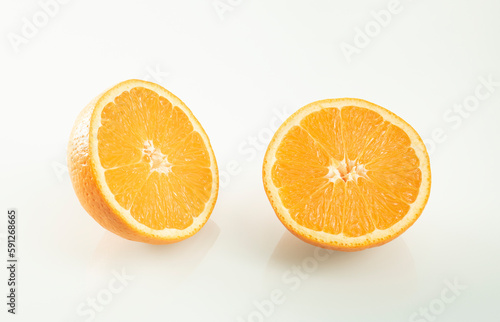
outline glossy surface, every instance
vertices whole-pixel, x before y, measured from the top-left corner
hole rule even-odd
[[[461,1],[399,0],[398,14],[347,61],[340,48],[341,43],[353,44],[355,34],[393,1],[218,0],[148,1],[59,1],[59,11],[16,51],[10,46],[9,33],[22,34],[23,18],[31,19],[47,1],[1,1],[0,24],[3,39],[0,43],[0,78],[2,105],[0,109],[0,260],[1,322],[145,322],[149,321],[196,322],[324,322],[499,322],[500,250],[500,170],[500,144],[500,81],[499,0]],[[361,97],[387,108],[409,122],[425,140],[431,157],[433,181],[432,192],[424,213],[407,232],[387,245],[352,253],[328,252],[297,239],[278,221],[262,187],[262,163],[267,145],[280,124],[300,107],[312,101],[332,97]],[[193,237],[171,245],[150,245],[125,240],[103,229],[84,211],[75,195],[66,168],[66,150],[69,133],[81,108],[100,92],[123,79],[138,78],[157,82],[181,98],[196,116],[208,134],[218,162],[221,188],[216,206],[206,225]],[[6,208],[19,208],[18,246],[19,254],[19,316],[6,314]],[[221,20],[212,3],[231,5]],[[473,111],[475,93],[482,97]],[[89,305],[87,299],[94,299],[98,310]],[[267,305],[274,298],[278,304]]]

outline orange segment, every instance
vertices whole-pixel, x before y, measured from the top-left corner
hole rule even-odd
[[[294,126],[287,134],[280,144],[282,148],[277,151],[276,158],[284,163],[289,164],[302,165],[307,164],[311,167],[319,167],[323,168],[328,166],[329,157],[325,150],[302,128],[298,126]]]
[[[379,125],[378,131],[370,136],[370,142],[359,157],[359,162],[367,165],[376,162],[380,159],[385,159],[385,163],[388,159],[392,159],[394,155],[398,155],[395,160],[399,161],[400,156],[412,152],[408,150],[412,142],[405,131],[387,121]]]
[[[375,171],[370,171],[369,174],[370,179],[377,183],[381,187],[403,202],[410,204],[414,202],[417,198],[419,193],[421,181],[421,169],[415,169],[405,172],[383,173]]]
[[[157,138],[158,146],[161,150],[166,152],[170,149],[171,151],[181,144],[180,140],[181,141],[185,139],[189,133],[193,132],[193,127],[190,121],[185,113],[178,107],[174,107],[169,110],[169,120],[160,126],[160,131],[157,132]],[[164,105],[168,105],[165,101]]]
[[[371,145],[370,141],[376,139],[379,131],[383,131],[384,128],[380,126],[384,119],[376,112],[369,109],[352,106],[348,106],[341,109],[342,120],[341,123],[343,136],[345,141],[344,148],[346,157],[350,160],[355,160],[359,158],[363,151]]]
[[[332,157],[337,160],[342,160],[344,157],[344,148],[341,125],[342,125],[341,119],[340,110],[335,108],[326,108],[319,111],[311,113],[300,122],[300,126],[309,133],[310,136],[320,144],[328,151],[330,151]]]
[[[131,80],[119,84],[96,98],[86,109],[77,121],[70,140],[69,159],[72,170],[72,180],[79,199],[89,213],[105,228],[129,239],[151,243],[168,243],[178,241],[193,235],[204,225],[214,207],[218,189],[218,173],[214,155],[207,136],[200,124],[183,102],[162,87],[152,83],[136,80]],[[82,132],[86,138],[80,143]]]
[[[345,181],[341,180],[336,180],[334,183],[334,188],[332,193],[326,196],[331,196],[331,205],[326,213],[322,214],[325,218],[324,223],[322,230],[323,232],[335,235],[342,233],[344,227],[344,223],[346,216],[346,196],[347,198],[346,189],[346,185]]]
[[[358,99],[321,100],[305,106],[284,122],[275,134],[267,150],[263,167],[263,180],[267,195],[278,217],[289,230],[302,239],[313,244],[329,248],[350,251],[376,246],[392,240],[406,230],[418,217],[426,204],[430,190],[430,169],[428,156],[424,144],[413,128],[396,115],[374,104]]]
[[[140,147],[142,143],[142,139],[145,135],[145,130],[139,121],[137,117],[133,117],[124,109],[117,108],[117,104],[109,103],[103,108],[101,122],[102,126],[98,134],[98,139],[101,143],[99,147],[99,156],[102,161],[102,166],[107,169],[131,164],[139,161],[142,153]]]
[[[118,203],[125,209],[130,209],[134,199],[148,179],[151,168],[148,163],[140,162],[112,169],[105,171],[105,178],[108,186]]]
[[[173,174],[177,177],[181,184],[187,187],[194,192],[194,193],[197,198],[192,199],[193,203],[199,199],[203,201],[209,199],[211,195],[212,189],[211,185],[209,184],[213,182],[213,174],[210,168],[199,167],[181,166],[173,166],[172,169]]]
[[[372,218],[372,214],[368,212],[367,206],[358,186],[356,180],[348,180],[346,183],[346,190],[344,206],[343,226],[342,233],[348,237],[357,237],[365,235],[374,231],[375,227]]]
[[[178,140],[178,144],[173,145],[168,148],[164,147],[164,151],[169,155],[172,163],[176,165],[188,166],[197,167],[210,167],[210,158],[202,138],[198,132],[191,132],[190,134],[185,134],[183,138]]]
[[[375,227],[380,230],[384,230],[392,226],[404,217],[410,208],[408,204],[397,198],[381,188],[373,181],[360,178],[357,183],[366,202],[366,211],[369,213]]]
[[[170,177],[162,173],[157,172],[153,172],[137,196],[131,210],[131,214],[137,221],[146,226],[157,230],[161,230],[167,228],[184,229],[193,223],[193,217],[198,214],[189,209],[189,204],[190,200],[184,195],[185,190],[174,177]],[[176,195],[176,192],[180,192],[181,196]],[[162,195],[162,199],[157,197]]]

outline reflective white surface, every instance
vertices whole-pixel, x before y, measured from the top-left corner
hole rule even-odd
[[[500,59],[498,1],[417,1],[401,0],[398,6],[390,1],[220,1],[232,6],[219,17],[213,1],[147,1],[73,1],[58,5],[56,13],[26,41],[13,47],[11,34],[22,35],[24,23],[43,11],[37,1],[3,2],[0,18],[3,40],[0,44],[1,119],[0,210],[4,215],[9,206],[19,210],[19,315],[7,315],[5,304],[0,311],[1,321],[419,321],[500,321],[500,234],[499,183]],[[433,182],[430,200],[420,219],[403,236],[384,246],[356,253],[327,252],[307,244],[288,233],[275,216],[262,188],[261,167],[266,145],[276,126],[296,109],[317,99],[357,96],[390,109],[410,123],[430,145]],[[221,188],[215,209],[207,225],[194,237],[174,245],[155,246],[126,241],[102,229],[79,205],[65,169],[65,150],[70,130],[78,113],[93,97],[113,84],[131,77],[157,81],[183,100],[200,121],[211,139],[221,173]],[[398,12],[348,59],[342,52],[341,43],[353,44],[359,29],[376,28],[372,13],[393,8]],[[5,216],[0,217],[0,258],[6,258]],[[6,294],[7,271],[0,270],[1,294]],[[467,104],[471,111],[455,106]]]

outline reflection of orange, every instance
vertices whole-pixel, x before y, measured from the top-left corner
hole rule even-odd
[[[315,102],[303,107],[282,124],[272,139],[265,156],[263,168],[263,178],[265,190],[278,217],[287,228],[298,237],[310,243],[327,248],[348,251],[358,250],[383,244],[397,237],[416,221],[424,208],[429,196],[431,180],[429,159],[424,143],[414,129],[397,115],[377,105],[358,99],[335,99]]]
[[[105,228],[127,239],[156,244],[175,242],[192,236],[205,224],[214,207],[218,190],[218,174],[216,162],[209,140],[201,125],[183,102],[162,87],[153,83],[137,80],[129,80],[119,84],[94,99],[80,114],[72,131],[68,151],[68,166],[75,191],[82,205],[93,218]]]

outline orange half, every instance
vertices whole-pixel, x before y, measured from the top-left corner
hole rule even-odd
[[[431,177],[429,157],[422,139],[410,125],[393,113],[377,105],[360,99],[345,98],[318,101],[303,107],[286,120],[276,132],[266,152],[263,167],[263,180],[266,193],[275,212],[283,224],[294,234],[305,241],[326,248],[347,251],[354,251],[384,244],[400,235],[414,223],[423,211],[430,193]]]
[[[207,221],[215,205],[218,191],[218,174],[216,162],[208,137],[200,124],[184,103],[171,93],[157,84],[138,80],[128,80],[117,85],[97,97],[83,110],[76,122],[72,132],[68,150],[68,165],[75,192],[86,211],[103,227],[127,239],[156,244],[176,242],[194,235]]]

